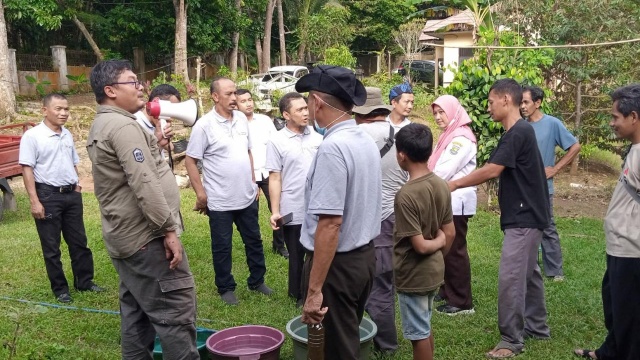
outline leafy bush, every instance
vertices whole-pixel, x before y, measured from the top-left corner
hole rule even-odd
[[[473,121],[471,126],[478,139],[478,152],[477,157],[478,165],[484,164],[488,159],[492,151],[497,145],[499,139],[504,130],[499,123],[492,121],[487,111],[487,100],[490,88],[495,81],[506,78],[511,78],[524,85],[544,86],[543,69],[550,66],[553,61],[553,50],[549,49],[505,50],[493,50],[481,49],[476,52],[474,57],[466,60],[461,64],[455,73],[454,79],[450,86],[445,88],[445,92],[456,97],[464,107]],[[490,45],[496,41],[499,45],[506,46],[522,45],[522,40],[512,32],[505,31],[498,34],[491,32],[482,32],[479,45]],[[548,112],[547,103],[543,103],[543,112]]]
[[[46,89],[45,87],[52,84],[51,81],[47,80],[48,79],[39,80],[33,76],[27,75],[25,77],[27,81],[31,84],[35,85],[36,91],[40,97],[44,97],[47,93]]]
[[[344,45],[340,45],[336,47],[328,48],[324,51],[324,60],[317,64],[325,64],[346,67],[344,68],[354,69],[356,65],[357,60],[351,53],[348,47]]]

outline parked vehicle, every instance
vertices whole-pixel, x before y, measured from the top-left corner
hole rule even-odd
[[[404,77],[407,76],[407,71],[410,67],[410,74],[412,82],[420,82],[432,85],[433,87],[435,74],[435,61],[427,60],[415,60],[411,61],[405,59],[395,71]],[[443,80],[443,71],[441,65],[439,68],[439,73],[438,84],[442,86]]]
[[[25,123],[0,126],[0,132],[6,132],[6,134],[0,133],[0,220],[1,220],[5,209],[16,210],[16,204],[13,192],[11,189],[7,180],[12,177],[22,175],[22,167],[19,163],[19,154],[20,142],[22,135],[30,127],[36,126],[34,123],[26,122]],[[22,134],[13,134],[17,128],[22,128]]]
[[[273,109],[272,98],[275,91],[286,93],[295,91],[295,84],[297,80],[309,72],[307,66],[291,65],[286,66],[278,66],[270,68],[267,73],[252,75],[249,80],[239,83],[240,87],[249,84],[253,85],[256,108],[267,113]]]

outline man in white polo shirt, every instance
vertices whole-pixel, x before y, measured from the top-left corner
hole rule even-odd
[[[269,190],[269,172],[266,168],[266,162],[267,144],[271,138],[277,131],[273,122],[268,116],[254,112],[254,103],[251,92],[246,89],[238,89],[236,93],[238,110],[244,114],[249,122],[249,128],[252,135],[252,151],[254,170],[256,182],[263,193],[267,201],[269,211],[273,213],[272,205]],[[285,247],[282,229],[273,231],[273,239],[272,248],[274,252],[288,259],[289,253]]]
[[[153,117],[146,112],[146,107],[143,107],[142,109],[134,114],[136,118],[136,122],[148,133],[155,136],[161,149],[161,153],[165,158],[165,151],[171,146],[170,137],[173,135],[170,121],[165,125],[164,130],[159,129],[160,119]],[[168,101],[172,103],[179,103],[181,100],[180,92],[174,87],[168,84],[161,84],[155,87],[154,87],[149,96],[149,101],[153,101],[156,99]]]
[[[227,78],[217,77],[212,81],[210,89],[214,104],[214,108],[194,125],[186,153],[186,168],[197,197],[195,210],[208,215],[211,234],[211,242],[216,286],[223,301],[230,305],[238,305],[238,300],[235,294],[236,283],[232,274],[232,239],[234,222],[242,238],[250,274],[247,281],[249,289],[269,296],[273,291],[263,282],[266,271],[264,254],[258,221],[257,187],[253,167],[252,144],[248,121],[244,114],[235,110],[237,103],[235,82]],[[202,160],[203,184],[196,164],[196,160]]]
[[[288,295],[296,300],[298,305],[302,306],[302,294],[300,286],[304,256],[304,249],[300,243],[301,228],[304,217],[304,192],[307,173],[323,137],[312,129],[309,125],[309,114],[306,101],[302,95],[295,92],[284,94],[279,103],[280,112],[286,121],[286,126],[273,136],[267,147],[267,157],[266,166],[269,171],[269,190],[272,201],[272,214],[270,222],[273,229],[282,229],[286,245],[289,250]],[[293,214],[292,221],[282,226],[278,226],[277,220],[289,213]]]

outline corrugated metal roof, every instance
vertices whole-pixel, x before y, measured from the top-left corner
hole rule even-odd
[[[446,19],[432,20],[428,20],[425,25],[422,31],[424,36],[425,33],[433,33],[441,29],[450,25],[461,24],[465,24],[475,26],[475,20],[472,10],[467,9]],[[422,41],[422,35],[421,38]]]

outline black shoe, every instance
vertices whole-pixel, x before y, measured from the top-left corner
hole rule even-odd
[[[91,286],[87,288],[83,289],[78,289],[78,291],[82,291],[97,292],[95,293],[106,291],[106,289],[99,286],[94,283],[91,283]]]
[[[63,303],[71,303],[73,300],[69,293],[62,293],[57,297],[57,301]]]
[[[283,247],[276,248],[275,246],[273,249],[274,253],[276,253],[282,256],[287,259],[289,258],[289,253],[287,249],[283,246]]]
[[[235,295],[234,291],[228,291],[220,295],[222,299],[227,305],[237,305],[240,303]]]
[[[446,304],[445,304],[438,306],[436,309],[437,311],[446,315],[453,316],[465,314],[469,314],[470,315],[475,313],[475,312],[474,308],[468,309],[463,309],[453,306]]]
[[[273,292],[274,291],[265,284],[263,282],[262,284],[257,287],[258,288],[250,289],[252,291],[258,292],[267,296],[272,294]]]

